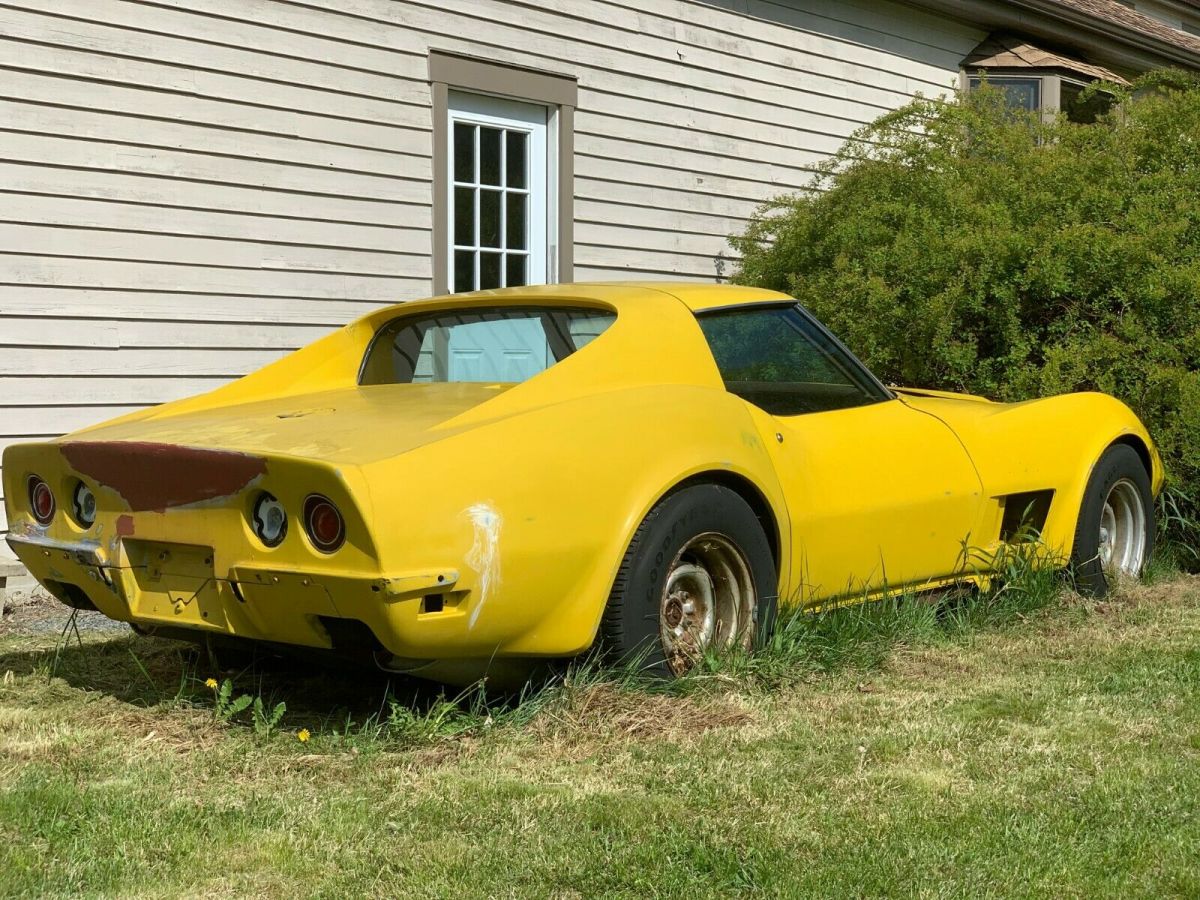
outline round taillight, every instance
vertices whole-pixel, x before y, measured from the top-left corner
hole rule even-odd
[[[29,478],[28,484],[29,496],[31,510],[36,520],[43,525],[49,524],[53,519],[56,509],[56,502],[52,491],[47,483],[38,476],[34,475]]]
[[[73,517],[78,524],[84,528],[89,528],[94,524],[96,515],[96,499],[94,494],[88,486],[82,482],[77,483],[72,495],[72,511]]]
[[[287,529],[287,514],[282,504],[271,494],[263,492],[258,497],[255,503],[252,516],[252,523],[256,534],[267,547],[274,547],[280,544],[286,535]]]
[[[312,543],[318,550],[328,553],[336,551],[345,540],[345,525],[341,513],[331,501],[321,495],[310,495],[306,500],[304,506],[305,529]]]

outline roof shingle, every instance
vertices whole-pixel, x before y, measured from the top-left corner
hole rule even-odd
[[[993,34],[976,48],[964,61],[966,68],[1021,68],[1062,69],[1090,78],[1109,81],[1119,84],[1129,84],[1125,79],[1110,70],[1037,46],[1022,38],[1007,34]]]
[[[1131,29],[1166,43],[1195,53],[1200,54],[1200,37],[1193,36],[1170,26],[1113,0],[1052,0],[1056,5],[1078,11],[1104,21]],[[1200,2],[1184,1],[1200,9]]]

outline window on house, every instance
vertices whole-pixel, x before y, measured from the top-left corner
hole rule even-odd
[[[1052,115],[1057,110],[1061,111],[1069,121],[1086,124],[1092,122],[1111,108],[1115,98],[1105,91],[1093,91],[1084,96],[1089,83],[1070,79],[1057,74],[1023,77],[989,74],[986,78],[986,84],[991,88],[1002,90],[1008,107],[1034,112],[1041,111],[1046,115]],[[985,82],[983,76],[972,76],[967,79],[971,91],[980,88]]]
[[[1114,98],[1109,93],[1094,91],[1084,95],[1088,85],[1062,80],[1060,88],[1060,108],[1069,121],[1085,124],[1092,123],[1111,108]]]
[[[449,106],[449,181],[452,192],[449,229],[451,274],[448,280],[454,293],[547,282],[547,107],[452,91]]]
[[[1026,78],[996,76],[986,78],[987,86],[1003,91],[1008,107],[1022,109],[1032,112],[1042,108],[1042,80],[1036,77]],[[968,82],[972,90],[980,88],[985,81],[980,77],[971,77]]]

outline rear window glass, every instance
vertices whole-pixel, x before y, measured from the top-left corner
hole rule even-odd
[[[446,312],[442,311],[401,317],[384,325],[377,333],[365,357],[359,381],[364,385],[444,382],[517,383],[532,377],[585,346],[616,320],[613,313],[593,309],[553,307],[503,307]]]

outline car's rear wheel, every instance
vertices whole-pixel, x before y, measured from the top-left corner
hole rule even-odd
[[[668,677],[684,674],[706,653],[739,647],[750,649],[769,629],[776,608],[777,574],[770,547],[756,514],[736,492],[718,485],[696,485],[669,495],[650,512],[635,534],[621,566],[601,623],[601,638],[606,648],[621,661],[639,660],[649,672]]]
[[[1108,449],[1095,466],[1084,495],[1076,530],[1072,560],[1077,586],[1081,592],[1102,598],[1116,579],[1140,577],[1153,550],[1154,536],[1154,509],[1149,474],[1137,452],[1129,445],[1119,444]]]

